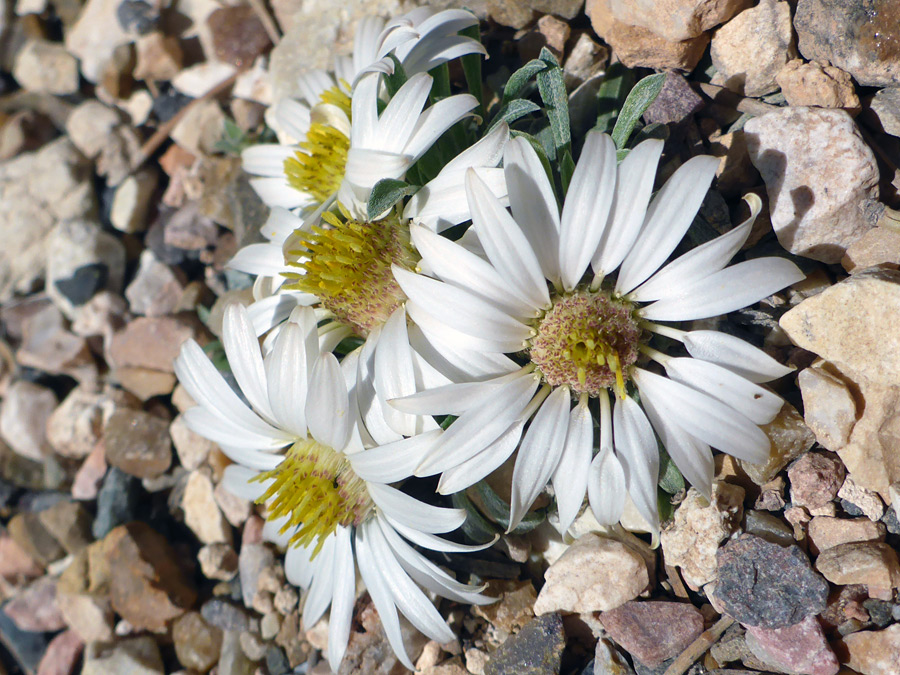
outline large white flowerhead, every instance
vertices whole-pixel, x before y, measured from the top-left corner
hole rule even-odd
[[[737,338],[712,331],[685,332],[658,322],[708,318],[744,307],[804,278],[797,266],[784,258],[760,258],[725,267],[745,241],[760,204],[754,198],[752,217],[740,226],[664,265],[689,228],[719,164],[712,157],[695,157],[680,167],[651,200],[661,141],[640,143],[617,167],[615,147],[608,135],[590,132],[560,213],[551,184],[533,148],[522,138],[513,139],[507,147],[504,163],[512,216],[477,177],[469,172],[466,187],[480,252],[449,241],[424,228],[412,228],[412,239],[430,276],[395,266],[395,277],[407,298],[406,311],[432,342],[509,355],[517,361],[491,380],[457,383],[392,402],[399,411],[459,415],[418,468],[417,475],[441,473],[440,492],[453,493],[481,479],[518,450],[512,481],[511,527],[515,526],[547,483],[553,482],[563,528],[568,528],[580,509],[586,491],[599,522],[609,525],[619,520],[627,492],[652,528],[657,528],[658,436],[686,478],[707,494],[714,470],[710,446],[752,462],[764,460],[771,443],[758,425],[772,421],[783,401],[758,384],[790,372],[767,355]],[[682,341],[690,356],[670,357],[651,346],[656,334]]]
[[[235,464],[226,468],[224,484],[235,493],[267,505],[266,537],[287,547],[285,570],[288,580],[304,589],[303,622],[309,628],[330,608],[328,659],[333,671],[337,669],[348,644],[358,569],[379,613],[389,641],[403,663],[413,669],[402,643],[397,609],[426,636],[444,643],[454,636],[422,589],[462,602],[488,603],[478,588],[459,583],[412,548],[408,542],[437,551],[462,551],[475,549],[434,536],[458,528],[465,519],[465,512],[424,504],[388,484],[407,478],[442,432],[431,418],[413,418],[408,436],[394,431],[382,422],[371,426],[362,421],[379,405],[365,379],[356,378],[356,370],[367,356],[355,351],[340,364],[331,353],[321,353],[314,310],[303,307],[296,309],[278,334],[272,349],[264,358],[244,307],[234,304],[225,309],[223,343],[235,379],[249,406],[233,391],[195,342],[186,342],[175,364],[177,376],[198,405],[184,413],[190,429],[218,443]]]
[[[243,154],[245,171],[258,177],[250,182],[267,205],[313,212],[333,199],[344,177],[351,146],[402,155],[414,161],[444,131],[475,106],[471,97],[450,97],[433,111],[423,113],[422,88],[429,89],[431,80],[425,72],[451,59],[470,53],[484,53],[484,47],[477,41],[456,33],[477,23],[477,18],[465,10],[448,10],[435,13],[423,7],[386,24],[381,18],[367,17],[360,21],[356,31],[353,57],[338,58],[334,74],[312,69],[300,78],[300,100],[282,99],[269,109],[265,118],[278,136],[280,144],[262,144],[246,149]],[[380,75],[393,69],[389,54],[399,60],[410,80],[395,96],[402,100],[393,104],[384,124],[378,127],[377,103],[380,91]],[[364,101],[351,104],[359,78]],[[365,128],[354,132],[351,121],[357,117]],[[401,134],[386,142],[381,132]],[[419,122],[423,128],[412,129]],[[360,189],[358,179],[352,183]],[[399,161],[393,164],[394,174]]]

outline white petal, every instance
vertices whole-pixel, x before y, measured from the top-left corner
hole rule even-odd
[[[616,153],[615,146],[610,137],[597,131],[591,131],[587,135],[583,150],[570,183],[563,208],[561,219],[559,254],[559,267],[564,290],[570,291],[578,284],[597,248],[607,225],[611,205],[615,194],[616,176]]]
[[[284,164],[285,160],[294,157],[297,151],[296,147],[273,144],[259,144],[247,148],[241,154],[244,171],[250,174],[266,177],[279,177],[287,185]]]
[[[294,209],[306,206],[313,201],[311,196],[292,187],[287,183],[286,176],[250,179],[250,185],[264,203],[271,207],[279,207],[287,209]]]
[[[253,275],[274,276],[290,269],[285,265],[281,246],[269,243],[260,243],[243,246],[228,263],[228,267]]]
[[[627,491],[624,471],[620,462],[610,446],[605,446],[591,462],[588,477],[587,493],[590,505],[595,517],[600,524],[609,526],[617,524],[623,513]]]
[[[639,310],[639,315],[646,319],[657,321],[685,321],[721,315],[750,305],[790,285],[802,280],[806,277],[794,263],[784,258],[766,257],[739,263],[686,286],[678,295],[660,300]]]
[[[410,436],[416,433],[416,417],[384,404],[388,400],[405,396],[415,392],[416,386],[411,351],[408,340],[406,314],[401,308],[394,311],[384,325],[376,348],[374,360],[374,383],[375,389],[382,402],[382,410],[386,422],[396,433],[406,436]]]
[[[354,607],[356,580],[354,557],[351,545],[350,528],[338,527],[335,532],[334,559],[334,580],[329,625],[327,655],[332,670],[336,672],[345,653],[348,643]]]
[[[466,520],[466,514],[464,510],[438,507],[426,504],[389,486],[371,482],[368,486],[370,496],[377,506],[386,514],[401,523],[422,532],[431,533],[444,533],[458,528]]]
[[[708,190],[711,181],[719,164],[718,158],[707,156],[696,156],[687,161],[669,178],[650,204],[639,236],[623,262],[616,282],[616,292],[626,294],[653,274],[669,256],[684,236],[693,220]]]
[[[316,297],[303,293],[289,291],[291,292],[283,292],[256,301],[248,307],[248,315],[256,335],[259,336],[267,332],[288,318],[293,310],[299,305],[310,305],[318,301]]]
[[[283,98],[275,103],[271,109],[271,114],[274,119],[274,123],[279,127],[278,131],[289,136],[296,141],[304,141],[310,126],[310,110],[308,106],[289,98]]]
[[[552,482],[556,498],[561,532],[566,531],[575,520],[584,500],[592,456],[593,442],[593,420],[585,400],[574,407],[570,412],[565,444],[560,460],[552,478]]]
[[[502,353],[465,349],[457,345],[443,341],[435,337],[433,333],[426,334],[418,324],[413,324],[409,331],[411,344],[419,355],[450,381],[480,381],[518,370],[520,366]],[[407,302],[407,314],[410,315],[410,304]]]
[[[520,420],[513,424],[488,446],[477,454],[454,467],[442,473],[437,490],[439,494],[449,495],[460,491],[480,481],[502,465],[512,454],[516,449],[522,436],[525,420]]]
[[[440,232],[471,219],[471,211],[466,197],[464,175],[444,177],[439,176],[424,186],[410,198],[404,210],[404,217],[422,225],[435,232]],[[493,168],[473,167],[473,171],[486,185],[504,207],[509,204],[505,176],[502,168]]]
[[[507,281],[510,288],[535,310],[549,306],[549,295],[545,278],[539,260],[541,253],[533,248],[534,243],[513,219],[488,187],[472,169],[466,173],[466,192],[469,205],[472,212],[473,226],[484,249],[494,267],[503,279]]]
[[[559,283],[559,238],[560,222],[556,198],[543,166],[535,151],[525,139],[519,137],[511,140],[506,149],[504,163],[508,189],[513,216],[530,243],[532,249],[539,259],[543,276],[555,284]]]
[[[659,525],[657,498],[657,489],[659,462],[657,442],[651,426],[641,407],[631,397],[617,398],[613,414],[613,429],[616,451],[622,463],[628,492],[638,511],[651,526],[654,531],[658,531]]]
[[[376,132],[371,143],[366,145],[367,149],[385,150],[400,154],[408,154],[405,149],[427,100],[433,79],[423,72],[409,78],[394,95],[380,116]]]
[[[746,417],[718,400],[667,378],[641,369],[635,369],[633,376],[642,396],[650,399],[657,412],[690,434],[716,448],[743,460],[759,464],[768,458],[770,450],[770,441],[764,432]]]
[[[745,415],[755,423],[761,425],[767,424],[773,420],[784,404],[784,400],[770,391],[718,365],[698,359],[686,357],[669,359],[665,365],[666,371],[670,378],[712,396]]]
[[[691,356],[721,365],[753,382],[760,383],[776,379],[793,372],[792,368],[782,365],[766,353],[740,338],[716,331],[703,330],[689,332],[684,335],[683,342]]]
[[[381,335],[382,326],[376,326],[369,335],[358,353],[355,393],[356,405],[360,416],[364,422],[366,432],[376,444],[381,445],[399,440],[403,437],[393,430],[386,422],[384,410],[384,402],[375,390],[375,354]]]
[[[275,207],[270,210],[269,216],[264,224],[260,228],[260,232],[264,237],[270,241],[280,245],[293,233],[298,229],[303,228],[303,220],[286,209]]]
[[[389,523],[392,528],[406,539],[421,547],[440,552],[457,552],[462,553],[483,550],[489,547],[493,544],[469,545],[461,544],[410,528],[385,514],[381,514],[378,518],[383,518],[384,522]]]
[[[349,399],[345,382],[341,372],[339,363],[332,353],[320,354],[314,366],[306,406],[306,418],[310,433],[318,442],[337,451],[343,450],[350,438],[352,419],[349,409]]]
[[[318,555],[314,561],[315,571],[312,583],[303,601],[302,614],[303,627],[308,630],[317,623],[329,606],[332,600],[334,585],[334,535],[330,535],[324,543]]]
[[[592,267],[596,273],[609,274],[617,268],[625,257],[638,235],[645,216],[655,179],[657,165],[664,146],[662,141],[650,139],[641,143],[630,152],[617,168],[616,191],[611,209],[610,220],[592,261]]]
[[[225,468],[222,480],[225,489],[236,496],[249,501],[254,502],[262,496],[267,488],[265,482],[252,480],[259,475],[258,471],[236,464],[232,464]]]
[[[749,235],[753,223],[761,208],[761,199],[751,193],[753,199],[748,201],[751,205],[751,215],[745,222],[727,233],[697,247],[665,266],[639,287],[629,294],[629,298],[641,302],[646,302],[677,295],[688,285],[723,269],[744,243]]]
[[[350,455],[349,460],[355,473],[363,480],[384,483],[392,483],[412,476],[419,465],[432,448],[434,443],[440,436],[441,430],[434,430]]]
[[[250,321],[245,307],[239,303],[235,302],[227,306],[224,314],[222,340],[230,367],[241,390],[249,402],[260,414],[269,419],[274,419],[268,397],[265,369],[257,337]]]
[[[273,350],[265,360],[268,389],[268,397],[271,402],[273,415],[279,426],[291,432],[299,438],[304,438],[307,434],[305,411],[307,397],[309,376],[309,365],[306,361],[306,352],[304,348],[303,337],[300,327],[292,323],[286,323],[278,333]]]
[[[470,113],[478,104],[477,100],[469,94],[457,94],[441,100],[429,107],[420,115],[413,134],[404,149],[404,153],[416,160],[422,156],[448,129]]]
[[[285,556],[285,576],[290,583],[304,590],[308,589],[312,582],[315,571],[315,566],[310,557],[314,547],[306,547],[292,546],[287,548]]]
[[[483,356],[486,363],[472,365],[483,367],[477,369],[483,372],[485,365],[490,372],[492,366],[499,359],[504,359],[503,352],[520,350],[521,346],[504,340],[488,339],[462,332],[453,327],[441,317],[409,299],[406,304],[407,314],[431,343],[441,345],[440,355],[448,358],[432,362],[452,379],[461,380],[468,379],[464,373],[468,373],[465,363],[465,358],[452,358],[464,354],[474,354],[476,359]]]
[[[570,393],[568,387],[557,387],[542,404],[532,421],[521,445],[515,464],[512,480],[509,532],[519,524],[556,469],[564,448],[569,419],[570,401]]]

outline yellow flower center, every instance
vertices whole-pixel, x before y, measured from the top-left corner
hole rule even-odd
[[[293,279],[287,286],[315,295],[320,299],[322,305],[333,313],[338,320],[351,326],[357,334],[365,337],[376,327],[384,324],[393,312],[406,298],[393,276],[391,266],[394,262],[407,269],[414,269],[419,258],[411,245],[408,224],[393,214],[376,222],[363,222],[341,217],[333,213],[326,213],[322,215],[323,226],[313,226],[310,231],[296,230],[293,235],[300,246],[287,252],[286,265],[298,268],[298,273],[286,275]]]
[[[349,462],[344,455],[311,439],[295,442],[287,452],[284,459],[275,469],[260,474],[253,479],[259,481],[274,481],[256,503],[268,503],[268,519],[286,517],[287,521],[281,530],[282,534],[297,527],[288,544],[305,547],[316,541],[312,556],[317,555],[326,539],[339,526],[359,526],[374,508],[364,481],[354,474]]]
[[[284,169],[289,185],[298,190],[309,194],[320,204],[337,191],[343,179],[350,141],[344,133],[336,128],[321,122],[312,122],[304,140],[299,143],[300,150],[284,161]],[[320,103],[333,105],[341,109],[350,118],[351,98],[336,86],[322,93]]]
[[[578,290],[554,299],[552,307],[536,321],[536,335],[531,341],[528,349],[531,360],[537,367],[545,381],[552,386],[569,385],[574,392],[596,396],[613,387],[621,398],[625,396],[625,381],[630,366],[636,361],[642,332],[633,315],[633,306],[626,301],[613,298],[604,291]]]

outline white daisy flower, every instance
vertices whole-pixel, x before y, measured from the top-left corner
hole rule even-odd
[[[402,162],[393,157],[399,154],[412,163],[448,128],[475,107],[472,97],[450,97],[422,113],[430,82],[426,71],[465,54],[486,52],[478,41],[457,34],[460,30],[478,24],[477,17],[465,10],[448,10],[436,13],[422,7],[388,23],[377,17],[361,19],[356,31],[353,57],[341,57],[336,62],[334,74],[312,69],[300,78],[301,100],[285,99],[272,106],[266,114],[267,123],[276,131],[280,144],[262,144],[246,149],[243,154],[244,170],[257,177],[250,182],[264,202],[271,206],[313,211],[332,199],[343,179],[350,147],[378,151],[394,159],[390,166],[395,171]],[[391,72],[393,65],[389,53],[396,57],[411,80],[394,96],[402,98],[380,124],[376,110],[381,72]],[[351,105],[352,86],[360,78],[363,102]],[[365,159],[355,152],[354,168]],[[353,131],[352,118],[364,128]],[[395,138],[385,138],[381,133],[398,134]]]
[[[492,601],[480,595],[481,588],[459,583],[415,550],[408,542],[436,551],[467,551],[485,548],[460,545],[434,535],[457,529],[465,519],[465,511],[425,505],[388,484],[406,478],[442,432],[431,418],[420,418],[418,433],[406,437],[380,425],[370,426],[361,421],[371,403],[371,393],[358,386],[355,371],[367,356],[355,351],[340,364],[331,353],[320,353],[314,310],[299,307],[281,330],[269,355],[262,355],[245,308],[234,303],[225,310],[223,344],[238,385],[249,406],[235,393],[193,340],[185,343],[174,366],[177,376],[198,405],[184,413],[190,429],[217,443],[235,464],[226,469],[224,483],[232,492],[267,505],[266,537],[287,547],[285,570],[288,580],[304,589],[303,624],[311,628],[331,606],[327,655],[331,669],[336,671],[347,649],[358,569],[381,618],[388,640],[404,665],[414,668],[402,644],[397,609],[426,636],[443,643],[455,637],[424,591],[462,602],[483,604]]]
[[[516,358],[522,367],[481,382],[460,382],[391,402],[406,413],[458,415],[416,471],[421,476],[441,473],[440,493],[453,493],[475,483],[503,463],[519,447],[513,473],[510,528],[514,528],[549,481],[554,487],[562,529],[567,529],[579,512],[585,492],[600,523],[618,522],[627,492],[652,529],[658,529],[656,490],[659,464],[655,431],[688,481],[708,493],[714,469],[710,446],[753,463],[766,459],[771,443],[759,426],[773,420],[783,400],[758,384],[790,372],[764,353],[736,338],[713,331],[686,332],[658,322],[704,319],[744,307],[804,278],[797,266],[783,258],[760,258],[725,267],[744,242],[759,208],[759,199],[751,196],[752,216],[740,226],[664,265],[690,226],[718,166],[715,157],[696,157],[683,164],[650,200],[662,142],[649,140],[639,145],[617,167],[615,146],[607,135],[590,132],[560,214],[552,186],[535,152],[523,138],[510,141],[504,159],[512,216],[476,175],[468,173],[465,187],[482,256],[419,227],[412,230],[412,240],[430,277],[397,265],[393,273],[406,298],[406,313],[435,344],[448,344]],[[670,357],[649,346],[655,334],[682,341],[691,357]],[[599,424],[599,453],[593,458],[595,424]],[[664,367],[668,378],[649,368],[651,359]],[[640,404],[627,393],[632,383],[640,394]]]

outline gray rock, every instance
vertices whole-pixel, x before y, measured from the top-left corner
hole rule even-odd
[[[782,628],[796,624],[808,616],[816,615],[825,609],[829,585],[819,574],[813,571],[805,554],[796,545],[786,548],[752,535],[744,534],[731,541],[718,551],[718,572],[715,594],[724,611],[745,625],[767,628]]]
[[[264,569],[274,564],[274,555],[270,549],[262,544],[246,544],[241,547],[239,559],[239,570],[243,600],[246,607],[252,607],[254,597],[256,593],[260,574]]]
[[[838,263],[848,247],[874,226],[883,208],[877,201],[879,172],[872,150],[866,145],[851,117],[844,110],[792,107],[751,119],[744,127],[750,159],[766,183],[772,225],[781,244],[792,253],[828,263]]]
[[[138,270],[134,279],[125,290],[125,295],[128,300],[130,310],[135,314],[150,316],[162,316],[173,313],[176,309],[185,287],[172,268],[158,260],[151,250],[145,249],[141,254]]]
[[[668,71],[663,86],[657,98],[644,114],[644,118],[647,123],[677,124],[683,121],[701,109],[705,102],[691,87],[687,80],[680,73]]]
[[[900,87],[880,89],[870,102],[869,109],[871,116],[877,120],[877,124],[883,132],[900,137]]]
[[[555,612],[531,620],[517,633],[505,641],[492,655],[484,670],[484,675],[554,675],[560,672],[561,655],[566,644],[561,615]]]
[[[894,0],[870,0],[864,4],[856,0],[798,0],[793,26],[799,37],[799,51],[808,60],[826,61],[851,74],[861,86],[900,86],[900,51],[896,48],[900,39],[900,5]]]
[[[200,610],[202,616],[206,622],[227,632],[232,632],[236,634],[249,629],[249,618],[247,613],[241,608],[221,598],[214,598],[204,603]]]
[[[92,534],[97,539],[101,539],[117,526],[135,520],[141,492],[140,481],[113,466],[107,473],[97,497],[97,514],[92,525]]]

